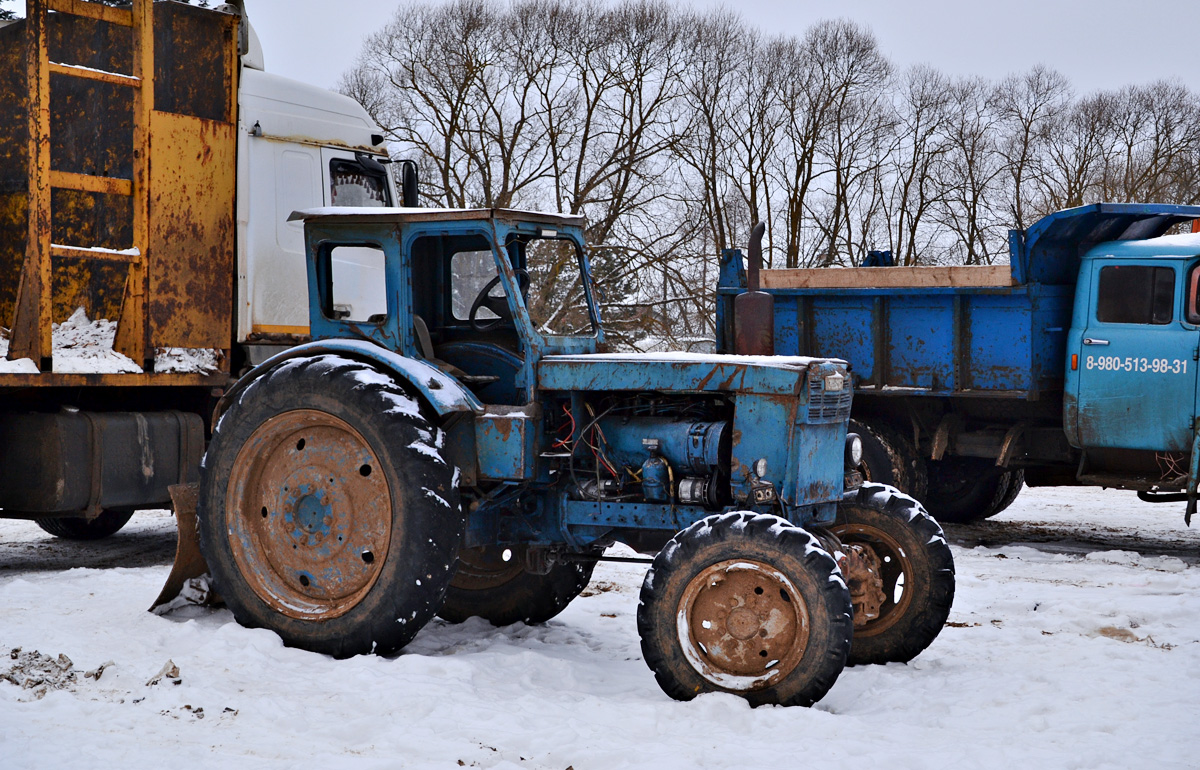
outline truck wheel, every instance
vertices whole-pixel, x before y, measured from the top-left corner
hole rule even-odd
[[[991,460],[980,458],[951,457],[943,460],[929,462],[929,483],[928,490],[923,500],[929,513],[942,523],[969,523],[982,520],[997,513],[1008,505],[1004,501],[1009,491],[1010,478],[1014,472],[999,471]]]
[[[879,422],[867,422],[851,419],[847,431],[859,434],[863,447],[863,461],[860,468],[866,481],[890,485],[920,500],[925,494],[927,487],[927,475],[924,461],[910,440],[900,431],[885,423]]]
[[[940,527],[913,498],[878,484],[866,484],[838,506],[837,518],[830,530],[843,544],[838,563],[849,586],[855,612],[853,638],[848,665],[910,661],[936,639],[949,615],[955,589],[953,557]]]
[[[276,631],[287,645],[341,657],[371,652],[390,653],[405,645],[437,611],[450,580],[455,553],[465,527],[454,472],[439,452],[445,435],[422,416],[419,405],[389,376],[364,364],[331,355],[289,360],[249,385],[218,422],[203,466],[198,504],[198,534],[215,586],[240,624]]]
[[[132,512],[103,511],[96,517],[90,520],[85,517],[68,517],[40,519],[36,520],[37,525],[46,532],[57,537],[70,540],[85,541],[99,540],[110,536],[120,530],[132,518]]]
[[[1017,469],[1004,473],[1006,486],[1004,494],[994,506],[987,518],[994,516],[1008,508],[1016,500],[1024,485],[1024,469]]]
[[[559,614],[589,583],[596,562],[592,560],[556,563],[545,576],[527,571],[524,546],[487,546],[460,550],[458,557],[458,566],[438,615],[451,623],[459,623],[473,616],[482,617],[498,627],[519,622],[530,624],[542,623]]]
[[[643,656],[664,692],[677,700],[689,700],[704,692],[729,692],[743,697],[753,706],[768,704],[809,706],[825,695],[843,669],[853,634],[849,594],[833,559],[810,533],[776,516],[739,512],[709,516],[677,534],[655,558],[641,589],[637,619]]]

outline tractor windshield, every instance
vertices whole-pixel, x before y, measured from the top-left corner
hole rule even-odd
[[[524,277],[519,274],[527,308],[534,328],[544,335],[559,336],[593,336],[598,325],[593,308],[590,286],[583,278],[584,262],[580,248],[574,241],[567,238],[512,236],[509,240],[508,249],[513,266],[524,270],[528,275],[528,287],[524,285]]]

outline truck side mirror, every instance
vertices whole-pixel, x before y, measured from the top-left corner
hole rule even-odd
[[[405,207],[414,208],[419,207],[418,186],[419,181],[417,165],[414,161],[410,160],[401,160],[402,186],[402,205]]]

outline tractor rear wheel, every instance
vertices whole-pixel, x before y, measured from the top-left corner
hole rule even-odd
[[[866,484],[839,505],[837,517],[830,531],[843,545],[837,555],[854,604],[854,633],[848,661],[849,665],[910,661],[927,648],[940,633],[950,612],[955,588],[953,557],[939,525],[910,497],[878,484]]]
[[[36,520],[36,524],[47,533],[63,539],[82,541],[91,541],[106,538],[120,530],[132,518],[133,512],[103,511],[97,517],[90,519],[83,517],[69,517],[49,518]]]
[[[777,516],[740,512],[710,516],[678,533],[656,557],[643,583],[637,617],[643,656],[665,693],[679,700],[689,700],[704,692],[729,692],[743,697],[753,706],[768,704],[809,706],[825,695],[843,669],[852,637],[851,600],[834,561],[811,534]]]
[[[405,645],[439,608],[452,574],[454,554],[465,527],[453,470],[439,453],[444,434],[421,414],[419,406],[391,377],[367,365],[333,355],[288,360],[249,385],[218,422],[204,462],[198,505],[198,537],[216,589],[242,625],[272,629],[289,645],[342,657],[371,652],[390,653]]]
[[[538,574],[527,569],[524,546],[487,546],[460,550],[458,556],[458,566],[438,615],[449,622],[460,623],[473,616],[482,617],[498,627],[519,622],[533,624],[542,623],[558,615],[589,583],[596,562],[592,560],[554,563],[546,574]]]

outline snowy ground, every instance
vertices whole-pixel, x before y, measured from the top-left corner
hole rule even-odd
[[[1180,506],[1145,506],[1126,493],[1027,489],[1012,509],[993,523],[949,529],[958,571],[958,592],[949,625],[930,649],[909,665],[847,669],[827,697],[813,709],[749,708],[734,696],[706,695],[686,704],[663,696],[641,659],[634,618],[642,570],[635,565],[601,564],[587,594],[545,627],[432,624],[397,658],[362,657],[342,662],[283,647],[272,633],[239,628],[227,611],[190,608],[165,619],[145,612],[166,575],[174,535],[168,514],[142,514],[107,544],[75,548],[53,540],[28,523],[0,521],[0,651],[22,648],[13,661],[0,655],[0,674],[30,662],[32,653],[70,658],[75,676],[42,697],[0,679],[0,768],[120,767],[353,768],[771,768],[775,767],[1002,768],[1195,768],[1200,766],[1200,603],[1200,532],[1183,528]],[[149,684],[171,662],[179,670]],[[84,675],[111,661],[98,679]]]

